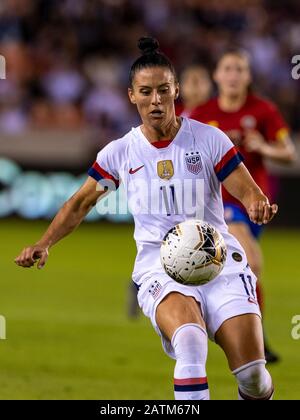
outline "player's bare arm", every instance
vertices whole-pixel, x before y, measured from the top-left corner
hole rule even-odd
[[[244,140],[244,145],[245,149],[249,152],[253,152],[260,153],[263,157],[271,159],[284,164],[292,163],[297,159],[297,155],[295,147],[290,137],[287,136],[280,140],[271,143],[266,141],[262,135],[256,130],[248,130]]]
[[[267,196],[262,191],[255,182],[244,164],[240,164],[225,180],[223,184],[229,193],[240,201],[246,209],[252,222],[259,224],[265,224],[269,223],[278,211],[278,204],[273,204],[271,205]]]
[[[107,193],[105,191],[93,178],[89,177],[83,185],[63,206],[57,214],[43,236],[35,245],[26,247],[15,260],[15,263],[20,266],[26,268],[31,268],[39,259],[38,268],[42,268],[45,264],[47,260],[50,248],[59,241],[74,231],[78,227],[85,217],[97,202],[100,197]]]

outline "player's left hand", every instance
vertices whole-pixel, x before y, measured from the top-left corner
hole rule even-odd
[[[270,204],[269,201],[263,200],[258,200],[253,202],[250,206],[248,210],[249,217],[252,222],[260,225],[269,223],[274,217],[277,214],[278,210],[278,205],[276,204]]]
[[[243,141],[243,145],[246,151],[251,153],[252,152],[258,153],[264,155],[265,150],[268,145],[261,133],[256,130],[247,130]]]

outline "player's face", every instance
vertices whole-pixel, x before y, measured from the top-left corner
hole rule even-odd
[[[192,102],[198,105],[206,102],[209,98],[211,94],[212,87],[212,83],[209,76],[208,72],[204,68],[198,67],[190,68],[183,72],[181,79],[181,95],[184,101]]]
[[[149,125],[154,128],[159,129],[168,124],[171,120],[175,118],[174,100],[178,97],[179,91],[178,84],[175,82],[173,73],[167,68],[163,67],[152,67],[143,69],[137,72],[134,79],[132,88],[128,89],[129,98],[132,103],[136,105],[144,125]]]
[[[242,95],[246,93],[252,81],[251,76],[250,70],[249,63],[246,57],[241,57],[234,55],[227,54],[223,57],[219,63],[215,72],[214,77],[215,82],[217,83],[220,94],[225,96],[234,97]]]

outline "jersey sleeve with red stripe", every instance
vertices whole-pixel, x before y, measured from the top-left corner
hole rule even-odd
[[[213,160],[214,170],[219,182],[223,182],[243,161],[243,158],[231,141],[220,129],[214,128],[216,134],[214,137],[214,141],[212,144],[212,156]]]
[[[97,158],[93,165],[88,171],[89,176],[93,178],[104,186],[111,190],[116,190],[119,186],[119,174],[116,165],[114,157],[116,152],[115,150],[115,142],[113,141],[107,145],[98,153]]]

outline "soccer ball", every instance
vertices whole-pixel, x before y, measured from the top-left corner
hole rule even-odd
[[[224,266],[227,255],[227,248],[223,236],[211,225],[201,220],[190,220],[179,224],[172,228],[166,235],[163,240],[160,251],[161,262],[167,274],[177,282],[186,285],[198,286],[203,285],[214,279],[220,273]]]

